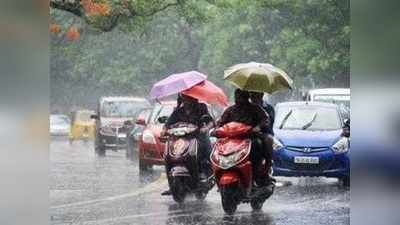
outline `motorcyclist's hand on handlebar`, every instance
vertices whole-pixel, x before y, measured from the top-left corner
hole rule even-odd
[[[163,137],[167,135],[167,128],[164,126],[162,130],[161,129],[160,137]]]
[[[258,133],[262,131],[261,130],[259,126],[255,126],[257,127],[252,128],[252,132]]]

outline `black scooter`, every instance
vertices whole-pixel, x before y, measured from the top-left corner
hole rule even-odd
[[[164,156],[166,164],[166,171],[171,194],[174,200],[179,203],[183,203],[188,194],[194,194],[198,200],[204,200],[208,192],[213,186],[215,183],[211,170],[207,179],[201,180],[199,179],[198,146],[198,141],[196,138],[196,132],[198,132],[198,126],[188,123],[179,122],[170,127],[167,131],[167,137],[162,137],[163,141],[166,141],[166,148]]]

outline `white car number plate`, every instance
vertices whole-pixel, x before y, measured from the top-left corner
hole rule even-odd
[[[124,133],[119,133],[118,136],[120,138],[126,138],[126,134]]]
[[[296,156],[294,157],[294,161],[295,163],[312,164],[319,164],[319,158],[317,157],[307,157]]]

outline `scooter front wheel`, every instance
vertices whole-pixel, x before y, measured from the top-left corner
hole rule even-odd
[[[208,193],[200,192],[196,192],[195,194],[195,198],[200,201],[202,201],[206,198],[207,194]]]
[[[250,202],[250,203],[253,210],[261,210],[263,206],[264,202],[264,201],[257,199],[253,200]]]
[[[184,177],[172,177],[171,182],[171,190],[173,198],[176,202],[180,204],[184,202],[187,193],[186,192]]]
[[[222,206],[226,214],[232,215],[236,211],[238,203],[238,202],[236,198],[238,187],[236,186],[224,186],[226,187],[221,187],[220,191],[221,195],[221,198]]]

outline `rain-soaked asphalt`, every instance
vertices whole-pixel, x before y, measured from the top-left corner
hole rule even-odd
[[[107,151],[107,157],[99,158],[95,156],[92,143],[74,142],[71,147],[67,141],[59,140],[53,140],[50,145],[50,160],[51,164],[50,173],[50,216],[51,224],[94,224],[98,225],[119,224],[166,224],[170,225],[177,224],[272,224],[276,225],[291,224],[298,225],[305,224],[309,225],[316,224],[349,224],[350,202],[350,194],[348,189],[342,189],[335,179],[317,178],[276,178],[284,185],[277,188],[273,196],[265,203],[262,211],[253,213],[249,204],[241,204],[234,216],[226,216],[222,209],[219,194],[214,187],[203,203],[191,198],[187,199],[184,205],[180,206],[173,201],[171,197],[160,196],[160,192],[167,189],[167,182],[162,167],[155,167],[154,172],[145,176],[139,176],[137,161],[126,160],[124,151],[117,152]]]

